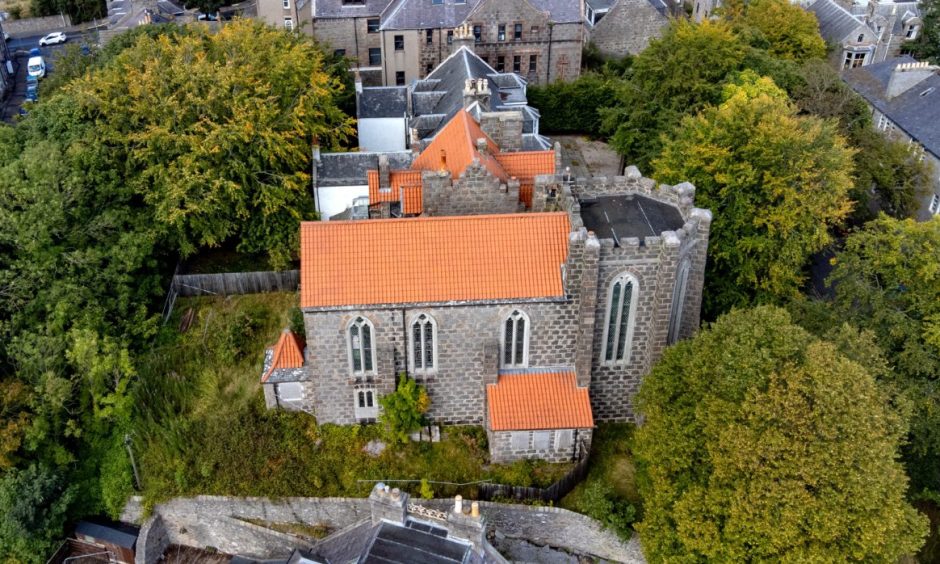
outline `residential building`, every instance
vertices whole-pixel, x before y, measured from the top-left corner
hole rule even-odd
[[[853,14],[862,16],[867,24],[878,35],[878,45],[874,55],[873,62],[879,62],[899,56],[904,43],[916,39],[920,32],[923,25],[918,1],[892,1],[861,1],[849,7]]]
[[[316,39],[325,45],[336,54],[346,56],[357,63],[361,79],[366,86],[380,86],[386,84],[383,71],[381,20],[383,12],[388,6],[391,0],[312,0],[310,11],[304,16],[311,18],[310,31]],[[271,2],[275,0],[259,0],[263,2]]]
[[[644,50],[652,39],[660,36],[664,27],[669,23],[670,9],[664,0],[585,0],[585,25],[588,40],[598,47],[602,55],[610,57],[620,57],[627,54],[635,55]]]
[[[409,168],[415,156],[411,151],[380,153],[372,152],[320,153],[316,151],[314,155],[314,165],[312,182],[315,208],[321,220],[342,219],[363,219],[368,217],[369,191],[368,174],[369,170],[378,170],[381,165],[397,169]]]
[[[922,196],[917,219],[926,220],[940,213],[940,84],[939,67],[917,62],[909,55],[845,72],[842,78],[850,87],[863,97],[872,109],[873,122],[876,128],[888,137],[907,142],[912,152],[929,164],[934,181],[929,191]]]
[[[187,14],[185,10],[169,0],[107,0],[107,28],[99,32],[99,40],[102,45],[106,43],[115,36],[141,25],[175,22],[180,23],[185,23],[192,20],[194,16]]]
[[[880,34],[875,32],[865,21],[863,17],[852,13],[834,0],[817,0],[806,8],[816,15],[819,22],[820,34],[827,43],[837,45],[841,47],[832,54],[832,62],[838,69],[851,69],[870,64],[874,62]]]
[[[551,148],[549,141],[539,134],[539,111],[527,105],[526,80],[514,73],[498,73],[467,45],[461,45],[425,78],[405,86],[367,87],[356,81],[357,99],[358,137],[361,150],[377,152],[402,151],[410,148],[420,151],[422,144],[434,136],[458,111],[466,108],[477,116],[481,112],[521,112],[523,120],[523,147],[530,150]]]
[[[370,171],[370,205],[391,208],[371,187],[389,185],[389,198],[397,196],[401,214],[416,217],[302,223],[300,307],[304,315],[306,339],[286,333],[266,355],[262,379],[267,406],[309,411],[322,423],[350,424],[377,420],[380,397],[394,391],[399,374],[406,373],[427,389],[431,402],[428,418],[438,424],[476,424],[486,426],[493,461],[507,461],[531,456],[558,461],[576,458],[589,447],[594,421],[633,420],[632,400],[641,380],[669,343],[693,333],[698,324],[711,213],[693,208],[694,187],[657,185],[630,166],[623,177],[571,180],[557,174],[553,151],[504,153],[494,138],[505,140],[520,128],[505,122],[491,137],[469,111],[461,111],[437,134],[406,171]],[[505,171],[514,166],[534,177],[529,205],[519,194],[520,178]]]

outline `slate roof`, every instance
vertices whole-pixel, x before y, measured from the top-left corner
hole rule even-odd
[[[916,62],[914,58],[907,55],[843,72],[843,79],[848,85],[911,137],[923,145],[927,151],[940,158],[940,76],[936,72],[918,84],[890,100],[885,97],[886,88],[895,67],[900,64]]]
[[[819,23],[820,35],[828,42],[841,43],[859,27],[868,27],[862,19],[854,15],[833,0],[817,0],[806,9],[815,14]]]
[[[387,152],[385,153],[371,152],[325,153],[320,155],[320,161],[317,167],[317,187],[338,186],[360,186],[368,184],[368,170],[378,169],[378,160],[380,155],[387,155],[391,169],[404,169],[410,166],[415,156],[411,151]]]
[[[557,23],[563,23],[580,22],[582,18],[580,2],[575,0],[529,0],[530,3],[537,9],[543,12],[549,12],[551,15],[551,20]]]
[[[450,564],[467,562],[471,556],[471,545],[415,528],[405,527],[383,522],[377,528],[367,549],[358,560],[359,564],[389,564],[393,563],[410,564]]]
[[[139,528],[121,523],[122,524],[101,524],[88,521],[81,521],[76,524],[74,533],[77,535],[91,537],[108,543],[117,546],[125,548],[134,548],[139,534]]]
[[[639,195],[629,195],[625,196],[607,196],[580,200],[581,214],[585,226],[589,231],[594,231],[599,239],[613,239],[619,247],[619,239],[635,237],[642,239],[649,236],[660,236],[663,231],[674,231],[679,229],[685,224],[678,209],[674,206]]]
[[[617,0],[587,0],[585,3],[595,10],[608,10],[617,3]]]
[[[379,16],[382,12],[389,4],[391,0],[363,0],[364,5],[344,5],[342,0],[314,0],[313,13],[313,18],[339,18],[360,17]]]
[[[552,213],[433,217],[355,221],[303,222],[301,226],[301,269],[300,304],[302,308],[461,301],[516,300],[564,297],[561,267],[567,257],[570,225],[567,212]]]
[[[359,119],[366,118],[403,117],[407,112],[407,86],[394,86],[392,87],[374,87],[364,88],[358,97],[358,107],[357,111]]]
[[[469,14],[482,0],[468,0],[464,3],[457,3],[453,0],[445,0],[440,4],[432,4],[431,0],[392,0],[382,14],[381,30],[400,30],[438,28],[454,28],[459,26]]]
[[[562,429],[588,428],[593,427],[594,423],[590,402],[589,392],[587,388],[578,387],[575,373],[571,370],[553,371],[534,370],[521,373],[500,372],[497,384],[487,384],[489,428],[494,431]]]

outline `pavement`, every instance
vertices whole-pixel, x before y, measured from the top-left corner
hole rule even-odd
[[[13,123],[25,99],[28,54],[31,49],[39,46],[38,42],[46,33],[36,35],[13,37],[6,43],[13,62],[15,73],[15,79],[13,91],[2,103],[0,107],[0,119],[9,123]],[[47,68],[47,75],[54,73],[55,57],[68,45],[73,43],[84,44],[95,44],[98,34],[93,30],[82,32],[71,31],[63,29],[67,34],[68,38],[67,42],[57,45],[40,47],[41,52],[45,60]]]

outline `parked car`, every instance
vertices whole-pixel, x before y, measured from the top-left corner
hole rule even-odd
[[[63,32],[54,32],[45,36],[39,40],[39,45],[44,46],[65,43],[67,40],[67,35]]]
[[[38,99],[38,83],[34,81],[27,84],[26,94],[25,98],[25,102],[36,102]]]
[[[197,21],[207,21],[214,22],[218,20],[217,14],[207,14],[201,12],[197,14]]]
[[[42,56],[34,53],[34,51],[38,51],[38,49],[31,50],[27,65],[28,77],[32,77],[36,79],[43,78],[46,73],[46,66]]]

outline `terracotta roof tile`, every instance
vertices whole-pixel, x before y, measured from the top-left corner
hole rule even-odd
[[[412,186],[421,184],[421,171],[415,170],[406,170],[390,171],[390,186],[388,190],[380,190],[379,185],[379,174],[378,170],[368,170],[369,199],[371,205],[382,202],[398,202],[400,197],[400,187],[407,185]]]
[[[479,125],[466,110],[461,110],[444,126],[431,142],[412,163],[412,168],[431,171],[448,170],[453,178],[457,179],[474,159],[479,160],[492,174],[504,180],[508,178],[500,165],[492,155],[498,152],[499,148],[482,130]],[[481,154],[476,147],[476,139],[486,139],[488,149],[487,154]]]
[[[518,374],[500,374],[497,384],[487,385],[487,397],[490,430],[495,431],[585,428],[593,427],[594,423],[588,389],[578,387],[574,371],[559,371],[555,372],[537,372]]]
[[[554,151],[529,151],[525,152],[499,152],[494,156],[509,176],[513,176],[521,180],[532,180],[536,175],[555,174],[555,158]]]
[[[285,329],[281,334],[280,338],[273,348],[273,354],[271,366],[262,378],[262,382],[266,382],[275,369],[295,368],[299,368],[303,366],[304,359],[303,352],[305,345],[298,336],[288,329]]]
[[[422,187],[420,183],[416,185],[403,185],[401,188],[401,195],[402,213],[406,215],[415,215],[423,212],[422,191]]]
[[[564,295],[561,267],[568,254],[569,219],[565,212],[553,213],[434,217],[357,221],[303,222],[301,226],[301,308],[356,305],[560,297]]]

